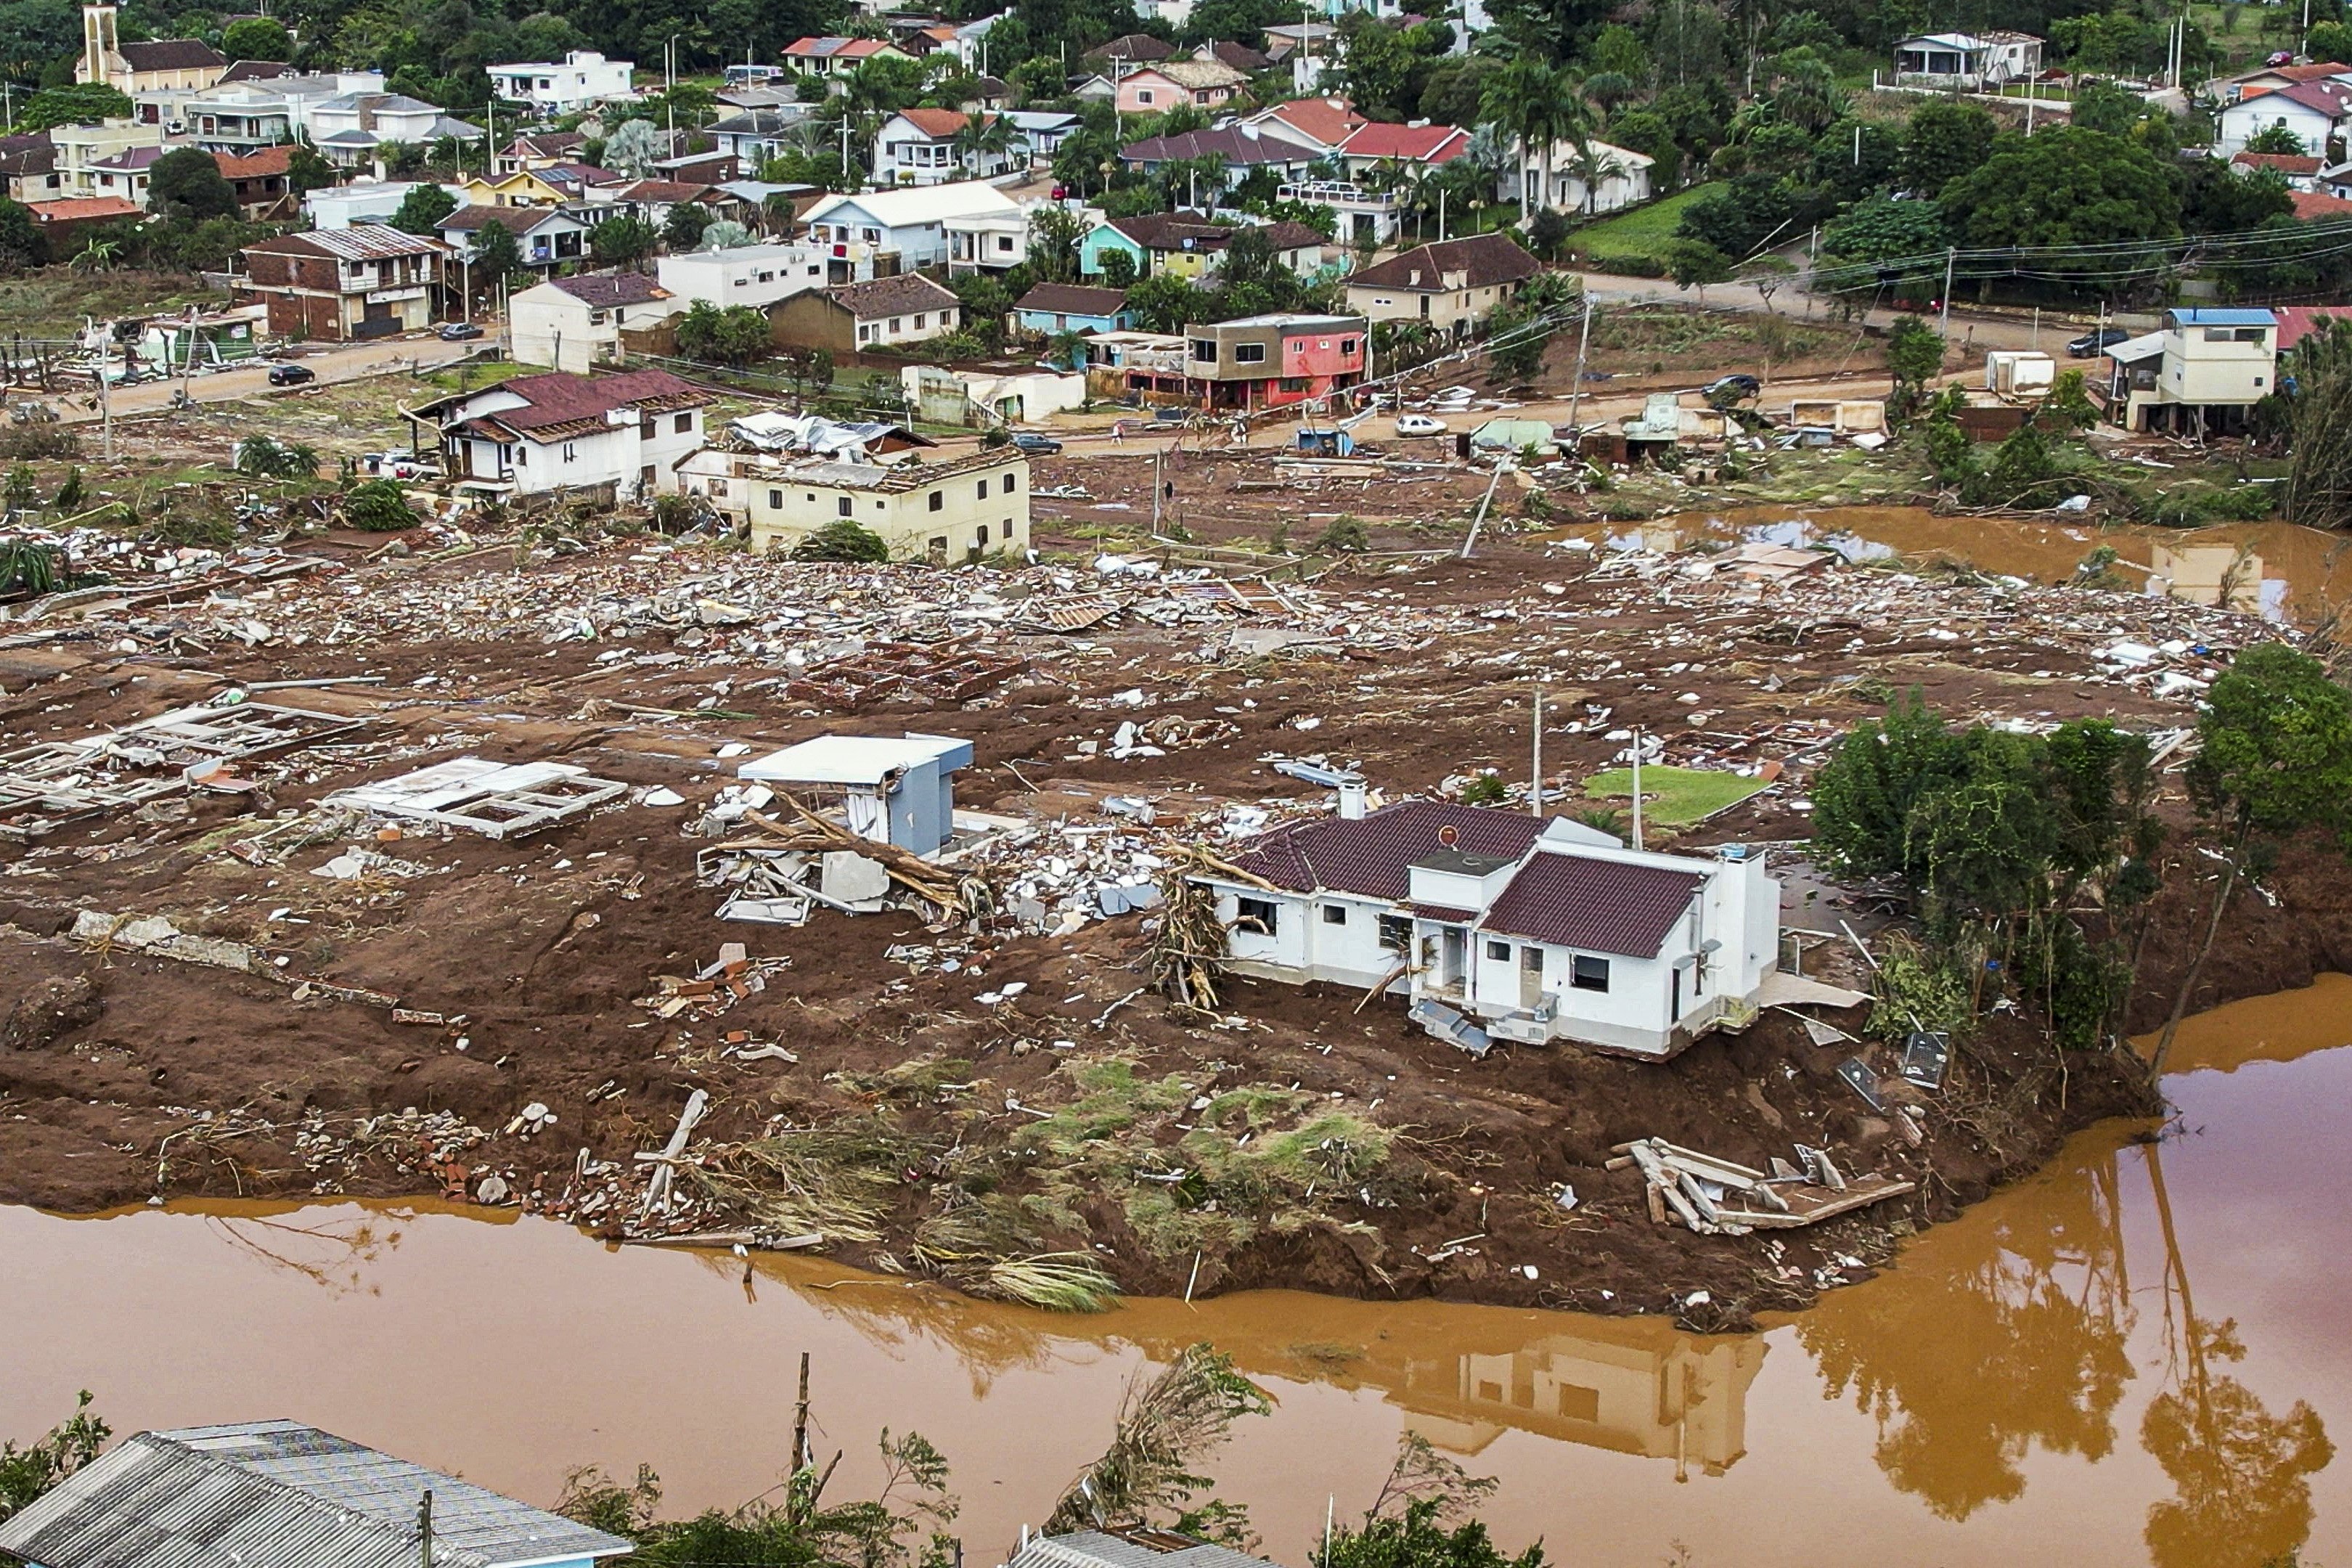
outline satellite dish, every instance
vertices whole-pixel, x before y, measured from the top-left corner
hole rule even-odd
[[[1459,836],[1457,826],[1448,824],[1441,826],[1438,833],[1438,838],[1441,844],[1448,847],[1457,845]]]

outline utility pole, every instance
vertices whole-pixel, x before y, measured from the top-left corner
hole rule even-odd
[[[1539,819],[1543,814],[1542,799],[1543,790],[1542,725],[1543,720],[1543,688],[1538,683],[1533,695],[1533,710],[1530,814]]]
[[[1636,727],[1633,732],[1632,788],[1632,816],[1631,821],[1632,847],[1637,850],[1643,848],[1642,792],[1641,773],[1642,769],[1643,731]]]
[[[1580,454],[1580,428],[1578,422],[1590,330],[1594,313],[1595,302],[1588,290],[1586,294],[1578,342],[1578,350],[1568,422],[1571,439],[1577,442]]]
[[[1151,534],[1156,538],[1160,535],[1161,527],[1162,468],[1165,448],[1155,448],[1153,458]]]
[[[1947,265],[1942,293],[1939,329],[1945,342],[1945,349],[1948,350],[1951,296],[1957,251],[1957,247],[1948,247]]]
[[[110,464],[115,457],[110,412],[110,388],[109,381],[110,355],[111,332],[110,326],[101,338],[99,349],[98,374],[102,427],[102,458]]]
[[[434,1568],[433,1542],[433,1492],[428,1489],[423,1492],[418,1513],[420,1538],[420,1568]]]

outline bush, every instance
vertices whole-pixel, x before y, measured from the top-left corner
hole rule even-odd
[[[1316,540],[1315,547],[1318,551],[1330,552],[1364,552],[1370,549],[1369,531],[1362,520],[1344,514],[1334,519]]]
[[[234,458],[235,471],[252,478],[306,479],[315,477],[320,459],[316,449],[306,445],[282,443],[267,435],[254,435],[238,442]]]
[[[79,455],[80,446],[78,435],[69,427],[56,424],[28,424],[0,428],[0,459],[71,458]]]
[[[227,516],[218,512],[174,511],[162,520],[158,531],[163,542],[175,548],[199,549],[224,552],[235,547],[236,536],[236,523]]]
[[[1472,779],[1461,791],[1461,800],[1465,804],[1476,805],[1498,805],[1507,797],[1507,789],[1500,775],[1487,771]]]
[[[400,487],[391,480],[376,479],[357,484],[345,497],[343,510],[347,525],[364,531],[399,531],[415,526],[418,521]]]
[[[888,561],[888,546],[878,535],[848,519],[840,519],[822,526],[799,542],[791,552],[791,558],[797,561],[877,563]]]

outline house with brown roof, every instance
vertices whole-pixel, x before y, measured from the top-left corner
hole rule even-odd
[[[512,295],[509,303],[509,356],[518,363],[583,373],[619,357],[624,332],[638,332],[657,326],[688,303],[649,276],[636,272],[597,272],[554,278]]]
[[[1353,274],[1347,279],[1347,307],[1372,321],[1425,321],[1433,331],[1464,337],[1496,306],[1516,296],[1529,279],[1543,270],[1542,265],[1518,243],[1503,234],[1487,234],[1423,245]]]
[[[1079,58],[1080,67],[1108,72],[1112,68],[1153,63],[1171,58],[1177,52],[1172,45],[1148,35],[1131,34],[1119,37],[1086,52]]]
[[[491,225],[498,225],[514,240],[523,268],[546,278],[561,268],[579,264],[588,254],[588,237],[596,222],[595,210],[551,205],[499,206],[468,204],[444,216],[437,232],[455,258],[470,258],[480,252]],[[495,279],[482,279],[475,291],[495,287]]]
[[[839,90],[843,80],[869,60],[884,58],[912,61],[916,57],[890,41],[876,39],[831,36],[802,37],[782,51],[783,63],[793,70],[824,78],[833,90]]]
[[[280,145],[240,155],[216,152],[212,155],[235,191],[241,215],[248,221],[272,221],[291,216],[296,206],[289,184],[293,146]]]
[[[63,195],[63,179],[59,171],[57,148],[47,132],[0,136],[0,195],[24,204],[54,199]]]
[[[976,121],[983,126],[998,118],[993,113],[970,114],[955,110],[912,108],[897,112],[885,121],[875,136],[872,165],[876,183],[885,185],[936,184],[973,178],[987,178],[1002,173],[1011,164],[1013,136],[1006,136],[1007,147],[984,153],[961,145]]]
[[[1159,114],[1186,104],[1207,110],[1226,103],[1248,83],[1246,75],[1217,61],[1167,59],[1124,73],[1117,79],[1117,108],[1122,113]]]
[[[330,341],[348,341],[381,337],[427,328],[435,320],[443,288],[442,266],[450,250],[437,240],[407,234],[385,225],[363,224],[340,229],[289,235],[256,243],[241,251],[242,277],[236,280],[241,297],[267,301],[268,331],[277,335]]]
[[[425,405],[408,416],[437,430],[446,471],[462,492],[517,496],[595,494],[620,500],[677,491],[675,464],[704,445],[703,411],[714,399],[667,371],[650,369],[588,376],[560,372],[520,377]]]
[[[824,350],[838,355],[916,343],[956,331],[961,321],[961,301],[953,291],[919,273],[904,274],[801,293],[789,298],[770,310],[773,339],[779,346]]]
[[[1742,1027],[1754,1018],[1778,967],[1780,890],[1760,853],[1735,844],[1701,857],[1643,852],[1574,820],[1429,800],[1405,801],[1366,813],[1362,781],[1343,774],[1338,816],[1297,820],[1260,836],[1231,862],[1244,877],[1204,871],[1188,878],[1213,897],[1235,971],[1293,984],[1319,982],[1405,999],[1411,1016],[1432,1034],[1481,1054],[1496,1037],[1537,1044],[1560,1040],[1650,1059],[1666,1059],[1711,1029]]]

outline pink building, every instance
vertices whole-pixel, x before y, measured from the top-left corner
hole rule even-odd
[[[1323,399],[1362,381],[1367,359],[1367,322],[1364,317],[1276,313],[1186,327],[1186,376],[1200,392],[1203,408],[1248,410]]]
[[[1208,109],[1225,104],[1248,79],[1240,72],[1216,61],[1169,60],[1139,68],[1118,78],[1117,105],[1120,113],[1160,114],[1184,104]]]

